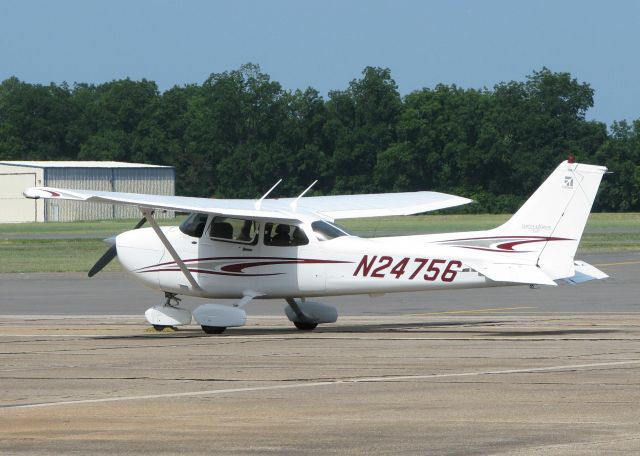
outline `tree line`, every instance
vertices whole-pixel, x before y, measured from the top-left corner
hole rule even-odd
[[[437,190],[473,198],[480,204],[466,206],[465,211],[513,212],[555,166],[571,153],[581,162],[605,165],[614,173],[606,176],[594,209],[605,211],[640,211],[640,121],[605,123],[585,120],[585,113],[593,104],[594,89],[565,73],[557,73],[545,68],[528,75],[524,81],[501,82],[491,89],[468,89],[442,84],[401,96],[388,68],[367,67],[346,89],[330,91],[325,99],[316,89],[288,91],[252,63],[235,70],[212,74],[204,83],[174,87],[161,93],[154,81],[122,79],[100,84],[31,84],[12,77],[0,83],[0,160],[115,160],[175,166],[177,194],[208,197],[257,198],[280,177],[285,179],[274,196],[295,196],[316,179],[320,180],[311,194],[325,194]]]

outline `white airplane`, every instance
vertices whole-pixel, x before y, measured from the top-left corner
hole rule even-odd
[[[355,294],[377,295],[394,292],[524,285],[554,285],[561,280],[572,284],[609,277],[591,265],[573,260],[594,199],[606,167],[575,163],[572,158],[559,165],[523,206],[503,225],[487,231],[367,238],[356,237],[334,223],[335,219],[415,214],[470,203],[469,199],[436,192],[420,192],[304,197],[309,188],[296,198],[266,199],[277,184],[258,200],[226,200],[37,187],[25,189],[26,198],[50,198],[137,206],[144,217],[136,227],[115,237],[110,248],[88,274],[92,277],[117,255],[123,267],[144,284],[165,293],[166,303],[147,309],[146,320],[157,329],[188,324],[194,319],[206,333],[222,333],[226,328],[242,326],[246,320],[245,306],[255,298],[285,298],[285,314],[300,330],[313,330],[318,324],[336,322],[338,315],[336,307],[306,298]],[[180,306],[179,294],[207,298],[231,298],[237,300],[234,305],[204,304],[191,311]],[[192,213],[179,227],[159,227],[154,217],[156,210],[174,210]],[[151,228],[139,229],[146,220]]]

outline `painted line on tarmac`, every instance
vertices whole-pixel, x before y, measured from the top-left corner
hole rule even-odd
[[[117,337],[116,335],[102,334],[76,334],[71,333],[67,334],[0,334],[0,337],[15,338],[19,338],[24,337],[24,338],[47,337],[45,338],[54,337],[77,338],[98,338]]]
[[[399,314],[397,315],[406,316],[432,315],[462,314],[473,313],[479,313],[499,311],[515,310],[532,309],[536,309],[539,307],[533,306],[521,306],[519,307],[490,308],[483,309],[469,310],[459,310],[447,311],[433,312],[417,313]]]
[[[623,361],[583,364],[566,365],[532,368],[453,373],[416,375],[372,377],[359,377],[347,379],[317,382],[306,382],[290,384],[209,390],[189,392],[128,396],[112,397],[96,399],[74,400],[28,404],[6,405],[0,406],[0,409],[22,409],[39,408],[72,405],[79,405],[157,399],[168,399],[251,392],[306,388],[337,385],[363,383],[379,383],[410,380],[421,380],[492,375],[519,374],[608,367],[617,366],[635,365],[640,364],[640,359]]]

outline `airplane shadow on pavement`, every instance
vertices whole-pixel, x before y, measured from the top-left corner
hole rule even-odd
[[[121,336],[99,336],[95,339],[121,339],[119,340],[146,338],[188,338],[240,336],[275,336],[280,335],[289,337],[293,335],[303,337],[307,335],[316,336],[336,334],[401,333],[407,335],[412,335],[467,334],[476,336],[481,335],[488,337],[533,337],[583,335],[592,335],[622,332],[620,330],[599,328],[565,329],[515,330],[511,328],[507,331],[480,329],[471,329],[480,326],[493,326],[513,322],[496,320],[482,320],[477,321],[421,322],[372,324],[354,324],[346,326],[319,326],[315,331],[300,331],[293,327],[289,328],[278,327],[262,328],[231,328],[220,335],[208,335],[203,333],[201,329],[196,327],[180,328],[171,332],[151,332],[140,334]]]

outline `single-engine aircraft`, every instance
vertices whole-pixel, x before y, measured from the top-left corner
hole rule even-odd
[[[311,186],[295,198],[267,199],[276,184],[259,200],[237,199],[228,200],[39,187],[25,189],[26,198],[47,198],[137,206],[144,217],[136,227],[111,239],[112,246],[88,273],[92,277],[117,255],[123,267],[144,284],[165,294],[165,303],[146,310],[146,320],[157,329],[188,324],[194,319],[208,334],[222,333],[226,328],[242,326],[246,320],[245,306],[255,298],[282,298],[286,300],[285,315],[299,330],[314,330],[318,324],[336,322],[338,315],[336,307],[307,298],[356,294],[376,295],[397,292],[519,285],[556,285],[557,280],[572,284],[608,277],[605,273],[574,257],[603,174],[608,170],[604,167],[577,163],[572,157],[560,164],[518,211],[503,225],[486,231],[366,238],[354,236],[333,222],[338,219],[416,214],[471,203],[471,199],[437,192],[415,192],[303,197]],[[180,226],[159,227],[153,214],[157,210],[171,210],[191,213]],[[179,295],[234,299],[233,305],[207,303],[199,306],[193,312],[181,306]],[[151,228],[140,228],[147,221]]]

